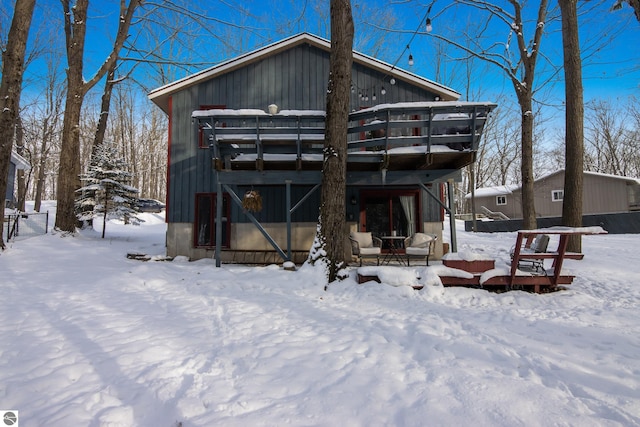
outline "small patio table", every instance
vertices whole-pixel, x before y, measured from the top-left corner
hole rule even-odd
[[[404,261],[400,255],[399,249],[399,242],[402,242],[407,237],[403,236],[382,236],[381,239],[387,243],[387,247],[389,250],[385,256],[383,260],[383,264],[388,264],[393,259],[397,260],[401,265],[406,265]]]

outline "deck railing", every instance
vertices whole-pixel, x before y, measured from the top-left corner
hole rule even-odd
[[[348,138],[348,152],[352,155],[374,152],[385,154],[408,147],[420,147],[426,153],[431,153],[434,146],[440,146],[439,150],[462,151],[476,151],[488,115],[497,105],[489,103],[448,102],[419,102],[413,103],[384,104],[351,113],[349,117]],[[226,162],[252,159],[260,163],[271,160],[321,160],[325,131],[325,112],[314,110],[284,110],[276,114],[270,114],[261,110],[199,110],[193,112],[192,117],[208,142],[217,168],[227,168]]]

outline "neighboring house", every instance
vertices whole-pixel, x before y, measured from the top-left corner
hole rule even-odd
[[[8,176],[7,183],[7,190],[6,190],[4,207],[11,207],[15,204],[14,195],[15,191],[16,171],[19,170],[25,170],[30,169],[30,165],[28,161],[23,157],[16,153],[17,152],[12,151],[10,159]]]
[[[640,211],[640,179],[585,171],[583,177],[583,215]],[[509,219],[522,219],[521,192],[521,186],[515,185],[481,188],[475,190],[475,207],[477,213],[482,213],[487,211],[504,213]],[[562,215],[562,204],[564,193],[564,170],[559,170],[534,181],[535,207],[537,217],[557,217]],[[471,195],[467,193],[466,198],[470,199]]]
[[[246,54],[154,90],[148,95],[169,117],[169,146],[166,218],[167,222],[167,255],[181,255],[196,259],[216,256],[216,262],[276,262],[281,259],[305,261],[315,236],[319,210],[330,41],[303,33]],[[461,178],[460,170],[474,160],[485,119],[495,104],[456,102],[460,95],[451,89],[368,56],[354,52],[348,141],[346,218],[350,230],[370,231],[375,235],[410,235],[417,230],[441,235],[443,215],[443,186]]]

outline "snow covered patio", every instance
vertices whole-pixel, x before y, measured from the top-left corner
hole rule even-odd
[[[567,260],[565,268],[581,270],[569,290],[545,295],[517,291],[498,294],[475,289],[443,287],[430,280],[425,267],[410,267],[421,274],[422,290],[393,285],[392,279],[358,285],[353,268],[350,278],[323,291],[323,279],[315,269],[306,266],[292,273],[277,265],[258,267],[231,265],[216,268],[212,260],[153,262],[164,257],[164,219],[158,214],[145,214],[146,223],[138,227],[108,224],[107,239],[100,239],[98,233],[86,232],[75,238],[47,235],[13,243],[0,257],[3,304],[0,311],[0,393],[3,409],[19,410],[22,426],[115,425],[159,426],[336,425],[463,425],[471,422],[479,426],[627,426],[640,424],[640,267],[637,262],[637,235],[584,236],[585,261]],[[459,250],[507,260],[516,233],[470,234],[459,229]],[[146,262],[126,259],[127,252],[148,253],[152,259]]]
[[[441,264],[426,269],[423,274],[428,278],[423,282],[420,272],[416,269],[406,268],[401,270],[388,265],[387,266],[361,267],[357,269],[357,280],[360,284],[372,281],[400,286],[409,286],[419,290],[427,283],[448,287],[457,286],[497,291],[521,290],[539,293],[543,293],[567,289],[562,285],[570,285],[576,276],[563,273],[562,268],[565,259],[580,260],[584,258],[584,253],[571,253],[566,251],[569,236],[607,234],[601,227],[581,227],[577,228],[561,227],[551,227],[542,229],[518,231],[515,244],[510,251],[510,259],[496,267],[496,260],[488,256],[467,251],[445,254]],[[550,240],[550,235],[555,237],[555,249],[539,251],[530,249],[538,235]],[[534,271],[530,269],[522,270],[519,263],[535,261],[540,267]],[[547,260],[552,262],[545,266]]]

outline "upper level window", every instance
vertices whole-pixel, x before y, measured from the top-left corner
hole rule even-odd
[[[556,202],[557,201],[562,201],[564,193],[563,190],[553,190],[552,193],[552,201]]]
[[[506,205],[507,203],[507,199],[505,195],[498,195],[500,196],[496,196],[496,205],[500,206],[502,205]]]

